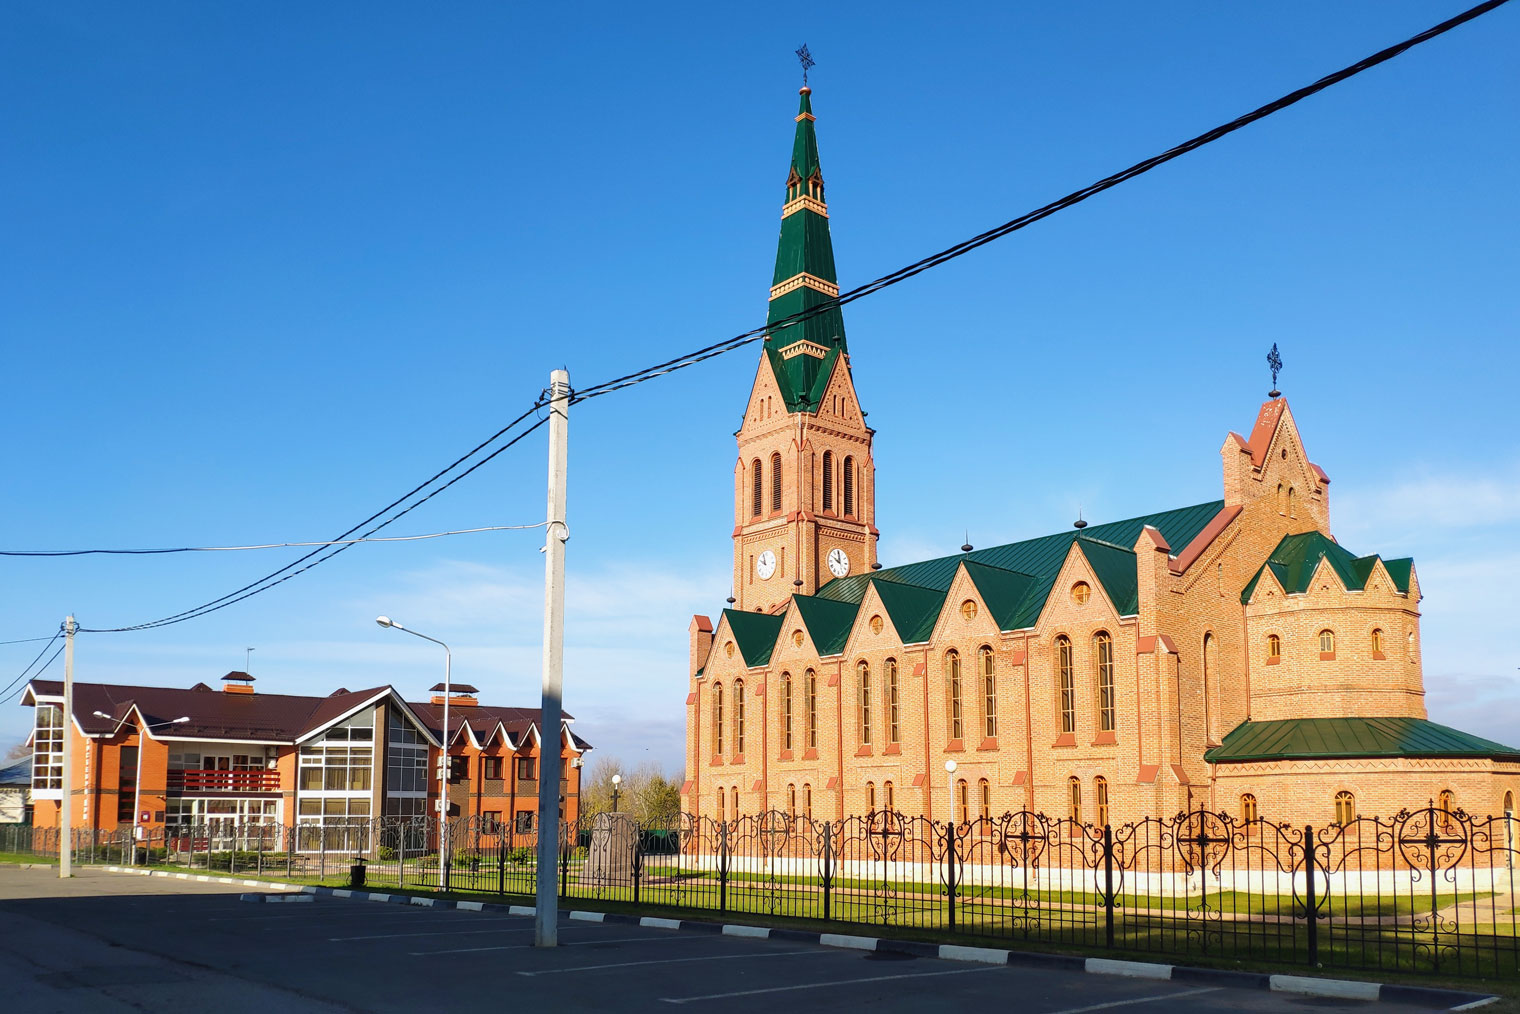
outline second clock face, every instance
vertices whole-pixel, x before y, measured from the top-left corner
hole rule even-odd
[[[776,571],[776,555],[768,550],[761,553],[756,560],[756,573],[763,580],[768,580]]]
[[[849,572],[850,564],[849,559],[845,552],[838,547],[829,552],[827,559],[827,564],[830,571],[835,577],[845,577]]]

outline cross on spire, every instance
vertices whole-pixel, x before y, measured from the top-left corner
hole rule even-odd
[[[809,69],[814,66],[816,62],[812,57],[805,42],[794,52],[802,66],[804,86],[807,86]]]
[[[1275,341],[1266,359],[1272,374],[1272,384],[1273,388],[1269,393],[1269,397],[1274,398],[1279,397],[1281,393],[1277,388],[1277,380],[1283,364]]]

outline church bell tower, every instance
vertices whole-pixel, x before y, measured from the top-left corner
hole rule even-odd
[[[774,612],[784,608],[792,594],[811,595],[832,579],[871,571],[876,561],[872,430],[866,425],[852,378],[841,309],[827,304],[839,294],[809,89],[802,87],[768,311],[768,331],[742,425],[737,433],[738,455],[735,468],[734,593],[738,610]]]

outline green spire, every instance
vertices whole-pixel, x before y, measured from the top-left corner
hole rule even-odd
[[[805,85],[801,91],[767,322],[773,323],[827,302],[839,294],[809,89]],[[789,411],[816,411],[838,355],[847,350],[842,315],[837,306],[803,322],[780,327],[767,332],[765,348]]]

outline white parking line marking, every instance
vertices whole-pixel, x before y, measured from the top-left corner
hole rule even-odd
[[[731,998],[848,985],[990,972],[995,969],[991,966],[984,967],[847,979],[840,979],[818,982],[679,998],[660,998],[662,1002],[680,1005],[699,1001]]]
[[[1175,999],[1187,996],[1218,991],[1224,987],[1205,987],[1158,995],[1114,1001],[1051,1012],[1047,1014],[1084,1014],[1088,1012]]]
[[[532,971],[518,971],[518,975],[528,977],[589,971],[678,963],[805,955],[826,953],[814,948],[805,950],[760,952],[663,959],[580,966]]]
[[[631,943],[644,942],[658,942],[664,945],[676,940],[693,940],[704,939],[700,934],[687,937],[665,938],[636,937],[628,938],[600,938],[572,941],[561,941],[560,947],[585,946],[597,944]],[[429,956],[462,953],[471,953],[517,949],[526,949],[535,946],[530,943],[520,945],[506,945],[421,952],[409,952],[410,956]]]

